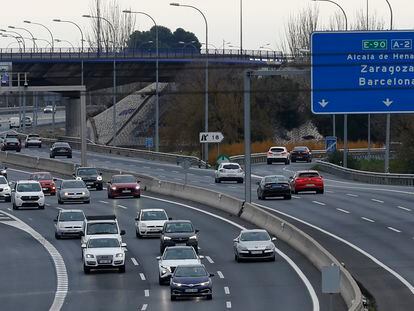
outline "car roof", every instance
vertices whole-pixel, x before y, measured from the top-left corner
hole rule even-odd
[[[102,234],[104,235],[98,234],[100,235],[91,235],[89,239],[90,240],[105,238],[116,239],[118,240],[117,234]]]
[[[32,172],[31,175],[40,174],[52,174],[50,172],[44,171],[40,171],[38,172]]]
[[[204,264],[198,263],[200,264],[188,264],[178,265],[177,268],[180,267],[184,267],[182,266],[189,267],[202,267],[206,270],[208,269],[206,269]]]
[[[268,175],[266,176],[262,177],[264,178],[288,178],[286,176],[282,175]]]
[[[37,183],[37,184],[40,182],[33,180],[20,180],[16,182],[19,183]]]
[[[168,246],[167,245],[166,250],[169,249],[193,249],[194,251],[194,247],[192,246],[188,246],[182,245],[184,246]]]
[[[165,210],[163,209],[142,209],[139,211],[143,212],[158,211],[164,211],[165,213]]]
[[[272,146],[268,149],[275,148],[287,148],[284,146]]]
[[[116,175],[112,175],[111,178],[118,177],[126,176],[130,176],[134,177],[134,175],[130,174],[118,174]]]
[[[264,232],[269,233],[265,230],[263,229],[245,229],[241,230],[241,233],[256,232]]]
[[[319,172],[315,170],[303,170],[295,172],[299,174],[300,173],[318,173],[319,175]]]
[[[77,167],[77,169],[96,169],[96,167]]]
[[[219,164],[222,165],[227,165],[231,164],[232,165],[236,165],[240,166],[240,164],[236,162],[226,162]]]

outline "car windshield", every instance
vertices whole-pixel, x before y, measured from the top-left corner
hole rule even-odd
[[[284,176],[270,176],[265,178],[264,180],[265,184],[274,183],[288,183],[288,179]]]
[[[285,151],[284,148],[271,148],[270,151],[273,152],[284,152]]]
[[[197,259],[197,257],[193,248],[189,248],[167,248],[163,256],[164,261],[165,260],[170,260]]]
[[[27,139],[28,137],[29,141],[30,139],[37,140],[41,137],[38,135],[28,135]]]
[[[39,174],[34,174],[30,176],[30,179],[35,180],[52,180],[53,178],[51,174],[49,173],[37,173]]]
[[[87,233],[88,235],[99,234],[118,234],[118,229],[116,223],[90,223],[88,224]]]
[[[157,220],[168,220],[166,213],[163,211],[143,211],[141,215],[141,219],[142,221]]]
[[[41,190],[41,188],[39,184],[37,183],[19,183],[17,187],[17,191],[20,192],[40,192]]]
[[[241,234],[240,240],[243,241],[266,241],[270,240],[270,237],[267,232],[259,231],[254,231],[250,232],[245,232]]]
[[[239,165],[235,164],[227,164],[223,165],[224,170],[225,169],[229,169],[230,171],[230,169],[235,170],[233,169],[238,169],[240,168]]]
[[[316,172],[308,172],[304,173],[300,173],[298,176],[298,177],[303,178],[319,177],[319,174]]]
[[[136,180],[134,176],[130,175],[123,175],[119,176],[114,176],[112,179],[112,183],[136,183]]]
[[[1,176],[0,177],[0,184],[8,184],[8,183],[5,177]]]
[[[97,169],[93,168],[85,168],[81,169],[78,169],[77,174],[77,175],[82,176],[98,175]]]
[[[70,148],[69,144],[67,143],[56,143],[52,146],[55,148]]]
[[[81,180],[71,180],[67,181],[63,181],[61,184],[61,188],[64,189],[84,188],[86,188],[86,187],[85,183]]]
[[[118,240],[114,238],[103,238],[101,239],[90,239],[88,245],[89,248],[110,248],[119,247],[120,245]]]
[[[206,269],[202,266],[178,266],[175,271],[174,276],[179,277],[199,277],[208,276]]]
[[[72,221],[83,221],[85,218],[84,214],[81,212],[63,212],[60,214],[59,221],[63,222]]]
[[[192,232],[194,231],[193,228],[192,224],[187,222],[181,222],[183,223],[176,222],[178,223],[170,223],[166,225],[165,232],[168,233],[179,233]]]

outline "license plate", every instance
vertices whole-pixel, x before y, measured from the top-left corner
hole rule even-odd
[[[262,254],[262,251],[251,251],[252,254]]]
[[[193,289],[195,288],[191,289],[185,289],[185,292],[189,293],[193,293],[198,292],[198,289]]]
[[[177,243],[174,245],[179,246],[186,246],[186,243]]]
[[[316,185],[313,184],[306,184],[307,187],[312,187]]]
[[[109,260],[100,260],[99,263],[102,264],[108,264],[112,262]]]
[[[66,149],[59,149],[58,152],[66,152]]]
[[[123,190],[122,193],[131,193],[131,190]]]
[[[87,185],[93,185],[93,182],[86,182]]]

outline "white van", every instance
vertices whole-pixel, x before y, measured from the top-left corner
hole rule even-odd
[[[15,128],[20,128],[20,121],[19,117],[10,117],[9,120],[9,127],[10,129]]]

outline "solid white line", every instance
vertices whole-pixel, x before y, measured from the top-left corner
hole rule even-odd
[[[222,272],[221,271],[217,271],[217,273],[219,277],[219,278],[224,279],[224,276]]]
[[[379,203],[384,203],[384,201],[376,199],[371,199],[371,201]]]
[[[339,208],[335,208],[339,211],[347,214],[350,214],[350,212],[346,210]]]
[[[401,206],[397,206],[397,208],[410,212],[413,211],[411,209]]]
[[[164,171],[164,169],[162,168],[158,168],[155,170],[160,171]]]
[[[150,294],[149,289],[146,289],[145,291],[144,289],[144,293],[145,297],[149,297]]]
[[[392,227],[387,227],[389,230],[399,233],[403,232],[399,230]]]
[[[124,209],[129,209],[127,207],[119,204],[117,206]]]
[[[209,263],[213,264],[214,262],[211,258],[210,256],[205,256],[205,257],[208,261]]]
[[[227,309],[231,309],[232,307],[231,301],[227,301],[226,303],[226,307]]]
[[[135,266],[138,266],[139,264],[135,258],[131,258],[131,260]]]
[[[345,195],[348,195],[346,196],[355,197],[359,197],[359,195],[349,193]]]
[[[109,204],[109,202],[100,200],[99,202],[105,204]]]
[[[143,304],[142,309],[141,307],[141,311],[143,311],[147,310],[148,304]]]
[[[224,289],[225,294],[227,295],[231,294],[230,293],[229,287],[225,286]]]
[[[317,201],[312,201],[312,203],[313,203],[324,206],[327,205],[325,203]]]
[[[373,223],[376,221],[373,220],[365,217],[361,217],[363,220]]]
[[[146,278],[144,274],[145,273],[139,273],[141,280],[144,281],[146,280]]]
[[[402,283],[410,290],[413,295],[414,293],[414,286],[410,283],[402,276],[372,255],[367,252],[363,250],[359,247],[344,239],[328,231],[310,223],[298,218],[291,215],[275,209],[262,205],[256,203],[252,203],[255,205],[274,212],[292,219],[306,225],[323,233],[339,241],[340,241],[349,246],[370,259],[375,263],[390,273],[395,277]]]

